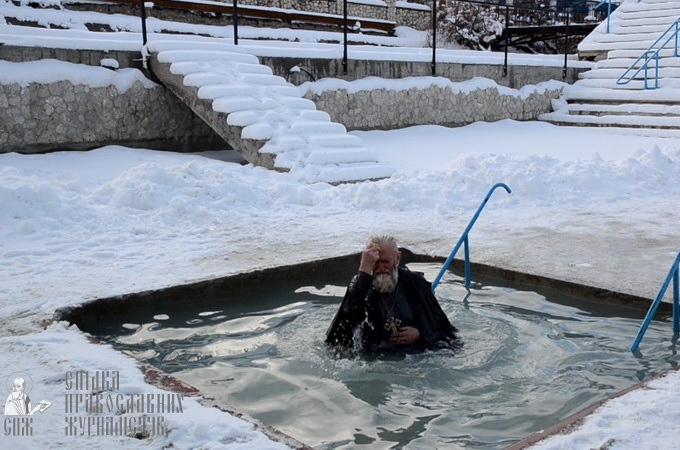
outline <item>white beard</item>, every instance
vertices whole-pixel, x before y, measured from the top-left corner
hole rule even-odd
[[[398,271],[396,266],[393,271],[388,274],[384,274],[374,275],[373,286],[378,292],[383,294],[390,293],[396,288],[398,280]]]

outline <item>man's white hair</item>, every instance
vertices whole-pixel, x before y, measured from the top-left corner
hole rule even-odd
[[[375,235],[370,238],[368,244],[376,244],[380,246],[390,246],[396,256],[398,252],[398,247],[396,239],[392,236],[388,235]]]

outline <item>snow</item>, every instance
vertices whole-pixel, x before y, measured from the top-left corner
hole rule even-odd
[[[473,261],[653,298],[680,249],[677,194],[680,188],[680,139],[617,135],[602,129],[562,128],[545,123],[506,120],[451,129],[435,126],[421,126],[398,130],[351,132],[350,137],[375,150],[381,161],[396,167],[395,175],[382,181],[339,185],[301,182],[291,175],[192,154],[184,154],[109,146],[86,152],[58,152],[41,155],[0,154],[0,300],[0,340],[6,377],[17,370],[31,373],[33,403],[46,398],[53,406],[35,417],[34,436],[2,436],[3,448],[87,447],[280,448],[250,424],[185,396],[183,414],[165,414],[169,433],[144,440],[106,436],[64,436],[64,373],[79,370],[120,370],[120,394],[159,394],[159,389],[146,382],[135,361],[105,345],[93,343],[82,332],[61,322],[44,327],[55,310],[99,298],[181,284],[281,265],[358,252],[370,233],[393,233],[403,246],[420,253],[446,256],[489,187],[500,181],[510,185],[513,195],[494,195],[470,236]],[[609,401],[578,428],[540,443],[536,448],[673,448],[680,427],[675,406],[680,403],[680,375],[676,371],[638,390]],[[69,81],[95,86],[112,84],[121,92],[137,81],[154,88],[139,72],[44,61],[23,64],[0,62],[0,83]],[[0,26],[1,41],[43,46],[52,36],[54,45],[140,49],[137,33],[116,33],[109,41],[81,29],[75,13],[71,30],[54,30],[21,36],[15,27]],[[442,80],[369,80],[350,83],[326,80],[301,89],[321,89],[343,86],[352,89],[405,89]],[[293,54],[308,55],[327,47],[315,42],[289,44]],[[267,51],[268,43],[253,42],[243,46],[257,55]],[[426,49],[394,49],[391,54],[406,58]],[[459,87],[464,90],[489,84],[477,79]],[[272,53],[287,47],[279,42],[270,46]],[[462,58],[469,53],[452,52],[450,57]]]
[[[392,179],[333,187],[324,183],[302,184],[286,174],[196,156],[110,146],[84,153],[55,153],[44,155],[0,154],[0,198],[5,212],[0,220],[0,264],[4,355],[14,367],[30,370],[36,385],[51,387],[37,392],[49,400],[64,394],[53,378],[66,370],[120,367],[123,373],[139,377],[131,361],[107,347],[91,344],[77,330],[57,324],[41,332],[34,323],[50,317],[55,309],[96,298],[161,287],[272,266],[356,252],[369,234],[383,230],[397,235],[405,247],[444,256],[489,187],[498,180],[513,188],[513,196],[494,196],[472,234],[472,260],[507,266],[506,255],[517,268],[595,284],[607,282],[593,273],[609,271],[610,259],[600,254],[611,243],[610,234],[631,241],[642,235],[654,236],[661,244],[606,249],[611,258],[643,258],[649,266],[613,276],[618,289],[653,297],[678,248],[677,214],[673,209],[680,184],[680,141],[617,136],[598,130],[559,128],[548,124],[505,121],[495,123],[478,123],[454,130],[430,125],[392,131],[353,132],[399,170]],[[605,416],[612,426],[593,425],[582,431],[591,445],[616,436],[617,442],[637,442],[639,430],[631,434],[629,409],[621,406],[619,423],[610,405]],[[175,437],[210,442],[247,432],[227,424],[206,434],[196,432],[194,419],[173,416],[172,433],[152,445],[181,444]],[[566,254],[550,240],[570,240],[572,227],[583,242],[567,241],[577,255]],[[657,384],[661,396],[678,395],[672,381]],[[150,391],[141,379],[129,380],[131,390]],[[625,395],[627,405],[637,403],[646,392]],[[209,427],[213,412],[199,412],[202,426]],[[50,435],[38,435],[36,445],[51,440]],[[522,249],[525,239],[531,239],[534,249]],[[663,436],[650,435],[645,442],[656,439],[663,445]],[[620,278],[630,278],[631,284],[617,286]],[[253,436],[252,448],[263,448]],[[523,260],[535,257],[534,266]],[[509,149],[507,142],[522,143]]]
[[[48,84],[61,81],[69,81],[74,84],[82,84],[94,88],[114,85],[121,94],[127,91],[138,80],[146,89],[155,88],[157,84],[148,79],[138,69],[117,69],[116,71],[102,67],[98,67],[55,60],[45,59],[41,60],[19,63],[0,60],[0,83],[5,84],[17,83],[22,86],[27,86],[32,83]],[[111,61],[117,64],[116,60],[106,60],[105,63],[112,65]]]

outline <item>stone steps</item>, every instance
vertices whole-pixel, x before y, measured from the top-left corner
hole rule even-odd
[[[680,15],[680,0],[630,0],[626,0],[612,13],[609,23],[609,33],[606,32],[607,24],[606,20],[599,24],[594,31],[579,44],[578,48],[580,56],[588,56],[605,55],[608,51],[623,49],[646,50]]]
[[[674,56],[674,49],[665,49],[660,53],[657,85],[655,65],[651,64],[646,74],[642,71],[626,84],[617,84],[619,79],[658,38],[680,15],[680,1],[655,0],[627,0],[611,15],[611,33],[604,33],[605,24],[600,24],[579,46],[579,53],[583,49],[605,53],[608,57],[597,62],[594,68],[581,74],[579,80],[573,85],[566,88],[563,98],[553,104],[554,112],[541,115],[539,119],[558,125],[573,126],[607,127],[613,130],[635,134],[680,137],[680,58]],[[649,78],[645,83],[645,75]]]
[[[303,181],[341,183],[389,177],[394,169],[378,162],[373,151],[363,147],[359,138],[347,133],[344,126],[330,121],[328,114],[317,110],[313,101],[302,98],[299,90],[271,72],[268,67],[259,65],[258,59],[236,46],[226,44],[198,45],[193,41],[169,40],[151,41],[148,46],[151,56],[151,68],[158,78],[251,163],[271,169],[290,172]]]

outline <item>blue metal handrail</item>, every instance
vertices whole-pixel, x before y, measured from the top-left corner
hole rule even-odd
[[[649,325],[659,306],[670,283],[672,277],[673,283],[673,330],[676,336],[680,331],[680,272],[679,268],[680,264],[680,252],[674,262],[655,300],[651,306],[638,333],[636,338],[631,346],[630,351],[635,353]]]
[[[457,252],[462,244],[465,244],[464,250],[465,254],[465,278],[466,276],[465,286],[469,291],[470,283],[470,272],[469,249],[468,235],[475,222],[494,191],[496,189],[500,187],[504,188],[508,194],[511,194],[511,190],[505,183],[497,183],[491,188],[467,226],[463,233],[432,284],[432,292],[434,292],[444,274],[453,260]]]
[[[678,35],[680,30],[680,18],[673,22],[669,27],[645,52],[622,74],[616,82],[619,85],[624,85],[630,82],[644,70],[644,89],[658,89],[659,67],[659,52],[666,47],[669,42],[674,41],[674,56],[679,57]],[[653,87],[648,87],[648,74],[649,64],[652,59],[655,63],[654,65],[655,71],[654,78],[655,82]],[[644,63],[631,75],[628,74],[644,59]],[[665,37],[666,39],[663,43],[657,46]],[[670,32],[670,36],[666,37]]]
[[[602,6],[602,5],[607,4],[607,12],[606,33],[610,33],[610,20],[612,9],[612,0],[602,0],[594,6],[593,9],[595,11]],[[618,6],[620,5],[620,1],[615,1],[614,3]]]

